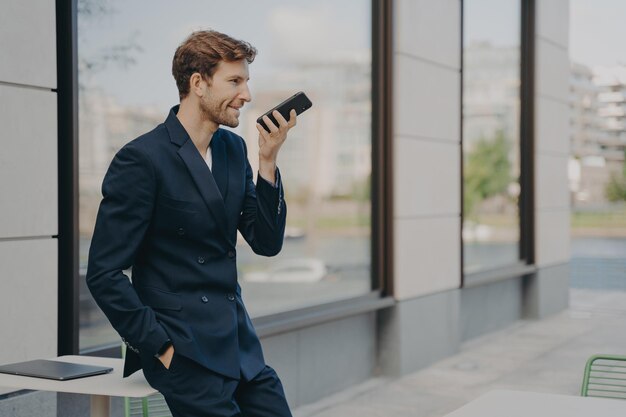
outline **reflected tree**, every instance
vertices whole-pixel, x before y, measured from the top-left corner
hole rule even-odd
[[[99,49],[84,48],[86,40],[84,35],[86,32],[81,30],[81,26],[85,24],[93,25],[94,22],[100,21],[117,12],[108,0],[78,0],[77,6],[78,22],[79,28],[78,32],[80,52],[78,56],[79,84],[79,89],[85,90],[91,76],[106,69],[110,66],[114,65],[124,69],[128,68],[136,63],[134,55],[143,51],[143,50],[136,40],[138,33],[136,31],[130,34],[125,41],[115,44],[111,44]]]
[[[610,179],[605,188],[605,195],[607,199],[611,202],[615,202],[626,201],[626,150],[625,153],[625,160],[622,171],[621,175],[614,173],[611,175]]]
[[[476,142],[467,157],[464,169],[464,215],[468,218],[475,217],[476,209],[481,202],[491,197],[505,193],[512,180],[511,169],[511,163],[509,159],[510,145],[503,131],[498,131],[493,138],[489,139],[483,137]]]

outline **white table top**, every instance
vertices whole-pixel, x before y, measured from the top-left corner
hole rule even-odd
[[[114,369],[111,373],[100,375],[63,381],[12,375],[8,374],[0,374],[0,387],[46,391],[50,391],[97,395],[127,397],[145,397],[157,393],[146,381],[141,370],[126,378],[122,378],[123,372],[123,359],[68,355],[50,359],[72,363],[110,367]]]
[[[505,390],[494,390],[480,397],[446,416],[447,417],[559,417],[622,417],[626,416],[626,400],[621,400],[540,393]]]

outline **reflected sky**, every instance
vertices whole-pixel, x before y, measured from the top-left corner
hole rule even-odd
[[[493,46],[499,47],[508,46],[518,46],[520,41],[520,9],[518,0],[468,0],[463,10],[464,16],[464,42],[465,46],[470,45],[476,42],[483,42],[487,41]]]
[[[610,66],[618,64],[626,65],[626,49],[622,43],[626,37],[626,1],[620,0],[569,0],[569,16],[566,9],[562,10],[564,22],[569,17],[569,52],[572,61],[590,66]],[[494,45],[505,46],[513,44],[516,40],[513,36],[519,28],[512,28],[510,23],[515,21],[514,10],[510,6],[512,0],[466,0],[468,4],[464,9],[466,16],[465,22],[475,22],[464,29],[466,36],[464,40],[466,44],[476,40],[489,39]],[[554,8],[547,7],[546,10],[553,12]],[[538,5],[539,10],[544,10]],[[548,2],[553,0],[541,0]]]
[[[132,53],[136,62],[128,67],[112,66],[103,71],[88,75],[83,72],[81,81],[90,86],[106,86],[106,91],[122,105],[153,105],[165,111],[179,100],[171,71],[171,61],[176,47],[194,30],[211,28],[250,42],[260,51],[251,68],[251,87],[254,91],[255,79],[282,66],[291,66],[320,56],[330,59],[370,53],[371,26],[370,21],[370,2],[364,0],[322,1],[242,0],[233,2],[197,0],[169,1],[137,1],[107,0],[106,4],[113,11],[94,17],[79,16],[79,55],[86,57],[94,56],[115,45],[128,45],[132,40],[142,48],[141,52]]]

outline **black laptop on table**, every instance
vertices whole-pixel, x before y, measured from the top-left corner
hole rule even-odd
[[[30,361],[22,362],[4,365],[0,365],[0,373],[32,377],[49,379],[62,381],[109,373],[114,369],[109,367],[79,364],[50,360],[32,360]]]

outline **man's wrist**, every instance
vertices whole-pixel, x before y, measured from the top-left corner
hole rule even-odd
[[[276,158],[259,158],[259,166],[274,167],[275,169],[276,165]]]
[[[276,163],[275,159],[273,160],[267,160],[259,159],[259,175],[264,179],[272,184],[276,184]]]

